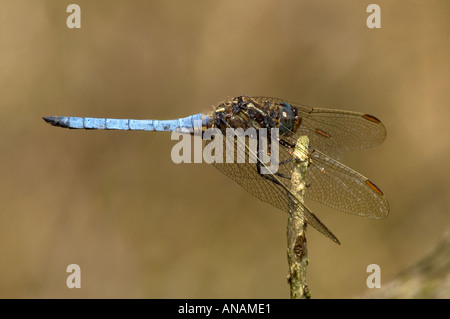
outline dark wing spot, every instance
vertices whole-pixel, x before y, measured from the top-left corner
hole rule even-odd
[[[371,115],[365,114],[366,115],[361,116],[365,119],[372,122],[376,123],[380,123],[381,121],[377,118]]]
[[[315,129],[315,132],[327,138],[331,138],[331,135],[324,131],[320,129]]]
[[[373,183],[369,180],[365,180],[367,181],[365,183],[372,189],[377,193],[380,195],[383,195],[383,192]]]

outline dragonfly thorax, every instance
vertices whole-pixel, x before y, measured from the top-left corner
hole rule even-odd
[[[240,96],[220,104],[213,113],[214,122],[214,126],[218,128],[224,133],[227,128],[232,128],[234,129],[241,128],[245,130],[252,128],[256,129],[265,128],[269,129],[279,127],[280,131],[280,135],[290,135],[300,123],[301,119],[298,118],[296,109],[291,107],[289,103],[271,103],[268,101],[262,102],[246,96]]]

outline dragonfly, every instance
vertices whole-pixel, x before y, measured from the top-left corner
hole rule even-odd
[[[347,111],[312,107],[282,99],[267,97],[249,97],[244,95],[230,99],[218,104],[209,111],[173,120],[148,120],[53,116],[43,117],[45,121],[54,126],[72,129],[160,131],[171,132],[177,130],[188,131],[192,134],[215,128],[225,133],[226,129],[275,128],[280,131],[276,141],[279,145],[279,166],[276,172],[262,174],[261,169],[264,164],[257,153],[257,162],[212,162],[218,170],[236,182],[255,197],[288,213],[293,202],[299,208],[307,223],[334,242],[340,244],[338,239],[303,202],[292,193],[290,177],[296,158],[295,154],[296,144],[300,136],[307,136],[309,140],[309,148],[305,156],[308,161],[305,198],[313,200],[343,212],[371,219],[382,219],[389,215],[389,204],[383,192],[369,179],[343,164],[339,161],[345,151],[358,150],[376,146],[382,143],[386,137],[386,129],[379,119],[369,114]],[[249,157],[251,151],[246,144],[245,152]]]

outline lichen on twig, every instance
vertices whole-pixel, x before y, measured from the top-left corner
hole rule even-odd
[[[308,155],[309,141],[308,136],[301,136],[297,141],[294,153],[294,160],[291,172],[291,195],[295,196],[296,200],[290,199],[287,231],[288,247],[287,251],[289,270],[288,281],[290,285],[290,293],[291,299],[309,299],[311,296],[306,280],[306,268],[308,264],[306,233],[307,224],[303,212],[304,194],[306,186],[306,173],[309,159]],[[299,206],[298,201],[301,203]]]

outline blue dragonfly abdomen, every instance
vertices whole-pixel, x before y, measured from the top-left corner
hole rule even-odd
[[[84,117],[76,117],[54,116],[42,117],[48,123],[55,126],[73,129],[113,130],[147,131],[159,131],[170,132],[175,130],[188,131],[190,132],[200,130],[208,125],[210,121],[209,115],[199,113],[188,117],[171,120],[145,120],[123,119],[98,118]]]

